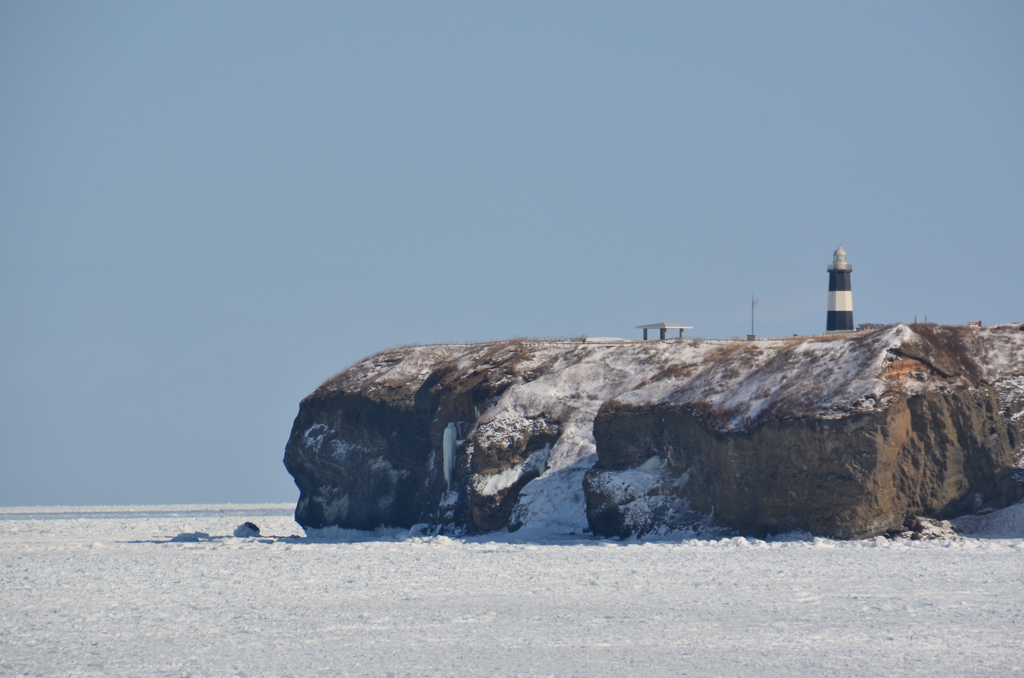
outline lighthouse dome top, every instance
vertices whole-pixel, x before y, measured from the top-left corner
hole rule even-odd
[[[846,253],[840,244],[833,254],[833,261],[828,268],[829,271],[842,270],[851,270],[849,265],[846,260]]]

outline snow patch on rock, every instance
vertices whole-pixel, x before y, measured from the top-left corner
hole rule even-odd
[[[1019,539],[1024,538],[1024,502],[982,515],[968,515],[959,517],[950,521],[958,531],[967,536],[978,538],[999,539]]]
[[[493,496],[507,489],[516,483],[525,474],[536,471],[538,473],[544,469],[551,450],[551,445],[546,445],[543,449],[531,454],[527,460],[498,473],[489,475],[475,474],[471,480],[475,491],[484,496]]]

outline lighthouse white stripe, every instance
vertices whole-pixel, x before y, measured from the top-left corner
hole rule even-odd
[[[829,311],[853,311],[852,298],[852,291],[829,291],[828,308]]]

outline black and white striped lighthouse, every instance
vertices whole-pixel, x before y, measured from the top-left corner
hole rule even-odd
[[[829,275],[829,289],[827,323],[827,331],[854,331],[851,279],[852,267],[846,262],[846,253],[840,245],[834,252],[833,261],[828,267]]]

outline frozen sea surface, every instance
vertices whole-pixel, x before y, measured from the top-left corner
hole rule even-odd
[[[332,541],[307,539],[291,518],[292,505],[0,509],[0,675],[85,676],[563,676],[684,675],[766,676],[891,675],[1002,676],[1024,671],[1024,544],[1014,530],[1024,509],[974,526],[985,538],[943,542],[797,540],[766,543],[753,540],[627,542],[499,535],[464,540],[343,532]],[[264,529],[261,538],[232,538],[233,528],[249,519]],[[169,542],[178,533],[208,533],[194,542]]]

